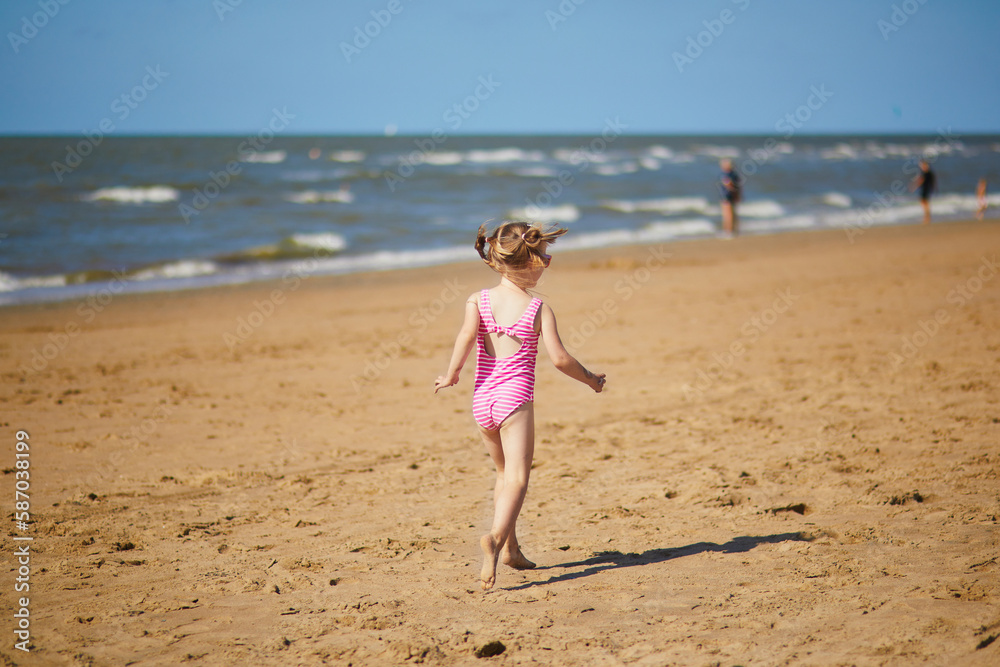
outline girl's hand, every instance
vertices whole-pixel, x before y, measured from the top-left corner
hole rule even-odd
[[[450,376],[439,376],[435,382],[435,394],[440,389],[452,386],[458,383],[459,379],[459,373],[455,373]]]
[[[596,393],[601,393],[606,383],[606,374],[602,373],[596,374],[588,371],[589,376],[587,383]]]

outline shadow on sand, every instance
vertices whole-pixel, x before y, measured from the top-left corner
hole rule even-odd
[[[745,553],[762,544],[772,544],[787,541],[807,542],[812,541],[801,532],[760,536],[745,536],[737,537],[724,544],[701,542],[674,548],[651,549],[640,554],[615,551],[599,552],[594,556],[584,560],[536,568],[535,571],[585,567],[582,571],[561,574],[542,581],[529,582],[518,586],[504,587],[505,590],[521,590],[536,586],[551,584],[590,576],[607,570],[648,565],[688,556],[709,552],[728,553]]]

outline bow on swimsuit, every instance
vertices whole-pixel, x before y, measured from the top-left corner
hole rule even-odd
[[[506,418],[525,403],[533,401],[535,373],[539,334],[533,329],[537,311],[543,302],[534,297],[518,321],[510,327],[502,327],[494,320],[488,290],[482,290],[479,302],[480,321],[477,339],[477,364],[473,405],[473,412],[476,422],[485,429],[497,430]],[[511,356],[500,358],[493,357],[486,352],[485,339],[489,333],[499,333],[510,336],[522,341],[521,347]]]

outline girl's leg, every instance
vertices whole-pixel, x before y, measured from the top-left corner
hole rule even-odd
[[[515,532],[516,521],[526,493],[533,455],[534,433],[533,403],[526,403],[503,422],[499,431],[484,431],[483,436],[498,471],[498,477],[495,489],[495,511],[491,532],[481,538],[484,560],[481,576],[483,590],[491,589],[495,582],[497,559],[501,556],[510,566],[523,568],[535,566],[521,555]]]
[[[500,431],[491,431],[480,427],[481,436],[488,451],[495,465],[497,473],[493,496],[495,509],[504,487],[505,473],[505,461]],[[537,565],[525,557],[519,546],[519,542],[516,535],[516,517],[506,540],[500,548],[500,562],[514,569],[534,569]]]

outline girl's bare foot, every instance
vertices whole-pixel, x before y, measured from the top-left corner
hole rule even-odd
[[[484,559],[481,574],[481,586],[483,590],[488,590],[492,588],[495,582],[496,575],[497,555],[497,551],[495,543],[491,535],[487,534],[482,537],[480,541],[481,547],[484,554]]]
[[[504,552],[501,559],[503,563],[512,568],[520,570],[532,569],[536,567],[536,564],[525,558],[519,547],[514,550]]]

